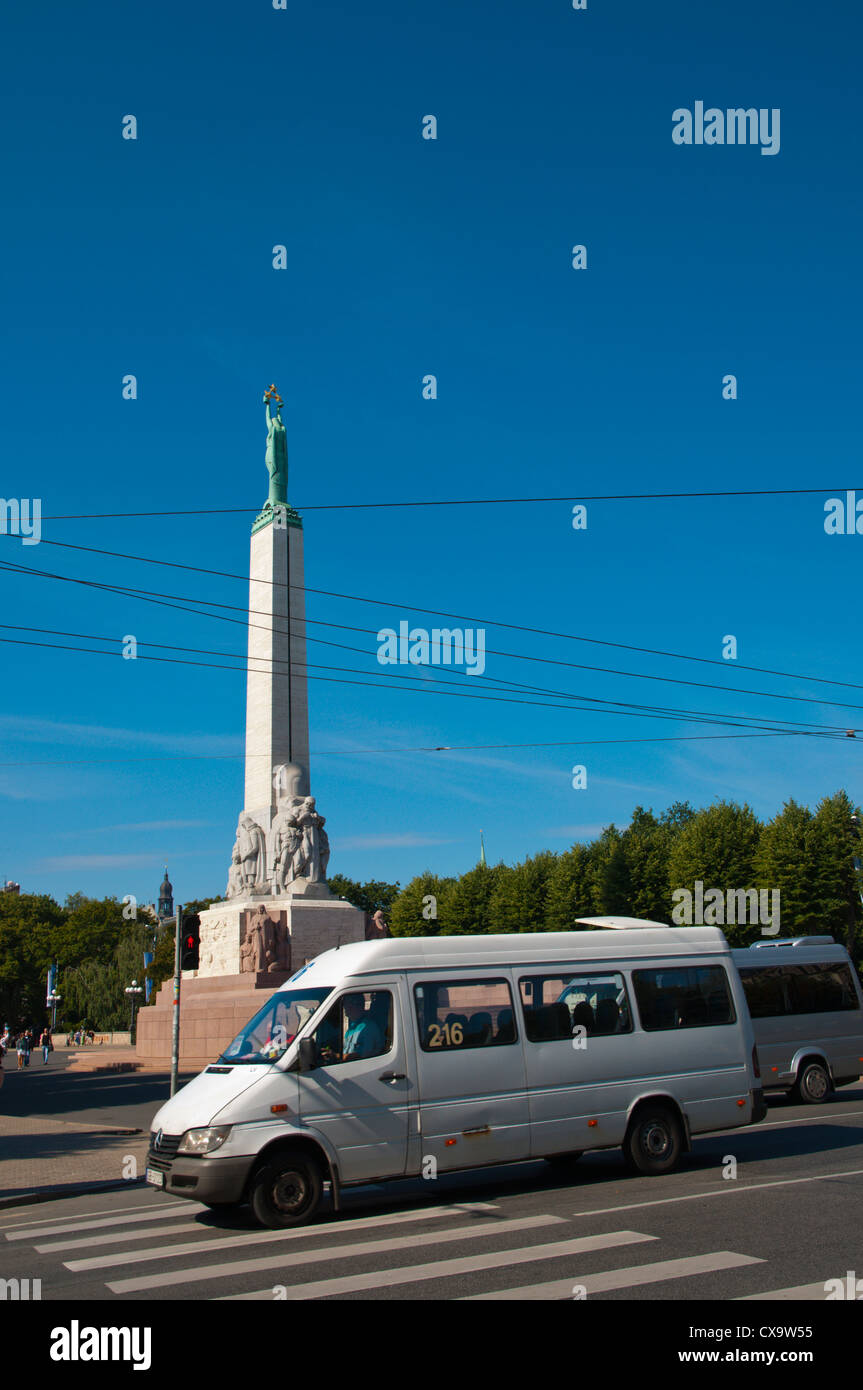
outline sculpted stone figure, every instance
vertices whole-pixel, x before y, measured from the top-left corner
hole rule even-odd
[[[307,795],[308,775],[304,767],[296,763],[279,764],[273,771],[273,782],[277,804],[281,805],[284,800],[291,802],[301,799]]]
[[[228,899],[238,896],[242,893],[243,886],[242,881],[242,866],[239,851],[239,842],[236,840],[233,850],[226,895]]]
[[[266,875],[266,841],[261,827],[245,812],[239,819],[235,844],[232,854],[232,861],[227,894],[229,898],[263,889]]]
[[[273,921],[262,904],[254,912],[249,919],[240,953],[241,957],[241,972],[270,973],[290,971],[290,943],[286,929]]]
[[[302,829],[302,845],[303,875],[311,882],[319,882],[324,880],[329,856],[329,842],[323,827],[326,820],[316,812],[314,797],[309,796],[304,799],[298,813],[298,821]]]
[[[371,918],[366,913],[365,939],[370,940],[386,938],[390,936],[389,928],[384,919],[384,915],[382,910],[377,910]]]
[[[274,896],[286,891],[290,884],[301,877],[316,882],[324,877],[330,847],[323,828],[324,820],[315,811],[314,799],[307,796],[308,774],[302,765],[290,763],[275,767],[273,777],[278,807],[271,829],[271,891]]]
[[[275,897],[285,890],[296,875],[296,862],[302,846],[302,832],[296,820],[296,805],[283,803],[274,820],[271,834],[273,861],[271,880],[272,884],[272,892]]]

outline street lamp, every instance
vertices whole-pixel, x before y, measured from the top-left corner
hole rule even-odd
[[[144,992],[142,986],[138,985],[137,981],[133,980],[131,985],[125,989],[125,993],[130,1000],[131,1010],[131,1018],[130,1039],[134,1032],[135,1018],[135,1009],[136,999]]]
[[[61,997],[53,988],[46,998],[46,1007],[52,1008],[52,1019],[51,1026],[52,1034],[56,1029],[56,1016],[57,1004],[61,1001]]]

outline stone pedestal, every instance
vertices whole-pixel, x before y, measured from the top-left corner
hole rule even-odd
[[[250,973],[204,979],[195,978],[196,972],[184,972],[180,1000],[180,1069],[198,1071],[214,1061],[247,1022],[267,1001],[287,976],[283,973],[279,975],[257,975]],[[173,980],[169,979],[160,986],[154,1002],[138,1010],[136,1060],[148,1068],[170,1069],[173,1019]]]
[[[310,959],[333,947],[365,939],[365,913],[333,895],[325,884],[305,884],[300,883],[304,891],[278,897],[252,897],[215,904],[200,915],[199,979],[240,974],[242,970],[241,949],[247,924],[253,912],[263,906],[274,925],[287,931],[290,948],[288,973],[293,973]]]
[[[199,1070],[216,1059],[249,1019],[266,1003],[274,991],[305,963],[330,948],[365,939],[365,912],[332,895],[325,884],[310,884],[303,893],[279,898],[254,898],[218,903],[200,914],[199,970],[183,972],[180,1005],[180,1066],[186,1070]],[[137,1057],[145,1066],[170,1068],[172,1034],[173,980],[163,982],[153,1003],[139,1010],[137,1022]],[[287,970],[242,971],[241,947],[248,919],[262,904],[273,922],[287,931],[289,950]]]

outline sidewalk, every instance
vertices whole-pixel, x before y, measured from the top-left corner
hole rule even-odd
[[[144,1069],[134,1047],[121,1045],[101,1046],[96,1045],[77,1048],[57,1049],[56,1055],[64,1058],[67,1071],[110,1072],[132,1072]]]
[[[102,1184],[120,1186],[143,1180],[148,1139],[148,1133],[107,1126],[55,1120],[50,1118],[0,1115],[0,1208],[98,1189]]]

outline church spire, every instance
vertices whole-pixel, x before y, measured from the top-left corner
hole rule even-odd
[[[165,875],[160,888],[158,907],[158,918],[163,919],[173,916],[173,888],[168,876],[168,867],[166,863],[165,870]]]

